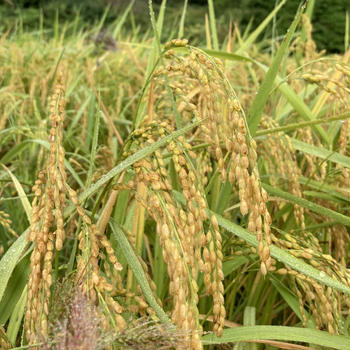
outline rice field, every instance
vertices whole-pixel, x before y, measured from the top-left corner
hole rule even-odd
[[[344,54],[319,52],[312,38],[311,12],[314,0],[300,7],[283,38],[260,39],[286,1],[280,2],[260,26],[242,32],[233,22],[227,29],[224,41],[218,39],[214,2],[208,0],[208,13],[203,23],[206,45],[193,45],[185,38],[187,0],[174,35],[169,41],[162,41],[166,0],[156,13],[149,0],[150,31],[123,30],[132,10],[132,2],[111,25],[104,26],[104,16],[94,27],[81,27],[75,22],[60,22],[57,17],[50,34],[41,27],[36,31],[24,31],[20,22],[0,35],[0,349],[76,350],[111,349],[224,349],[247,350],[280,349],[348,349],[350,342],[350,211],[350,67],[349,35],[347,31]]]

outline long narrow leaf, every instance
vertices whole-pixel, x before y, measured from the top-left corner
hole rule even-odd
[[[290,42],[298,24],[305,9],[305,4],[299,12],[293,21],[289,29],[285,38],[277,52],[275,57],[272,62],[270,67],[259,89],[258,93],[253,102],[248,114],[249,115],[248,122],[250,132],[253,138],[258,127],[262,114],[264,108],[273,85],[283,58],[287,51]]]
[[[136,278],[141,288],[146,299],[149,304],[154,310],[159,319],[164,323],[171,322],[167,316],[164,311],[161,307],[157,302],[149,285],[146,277],[142,267],[134,251],[124,233],[112,220],[110,226],[116,240],[120,246],[124,255]]]
[[[117,39],[117,37],[123,25],[124,24],[127,17],[133,5],[135,0],[132,0],[128,6],[125,10],[120,18],[119,20],[118,18],[118,22],[116,26],[113,31],[113,35],[112,33],[113,38]]]
[[[264,20],[249,36],[240,46],[236,52],[234,53],[239,54],[240,54],[244,52],[246,48],[248,48],[257,38],[263,31],[280,9],[286,2],[286,0],[283,0]]]
[[[350,189],[346,188],[338,188],[325,183],[320,182],[301,176],[298,178],[298,182],[304,185],[306,185],[314,189],[325,192],[335,197],[348,202],[350,201]]]
[[[178,38],[182,38],[184,35],[184,26],[187,9],[188,1],[189,0],[185,0],[184,3],[184,5],[180,21],[179,27]]]
[[[327,149],[314,146],[293,138],[290,138],[292,144],[295,149],[315,156],[324,159],[328,160],[341,165],[347,168],[350,168],[350,158],[346,156],[333,151],[331,151]]]
[[[25,310],[25,308],[27,300],[27,287],[25,287],[22,292],[21,296],[12,312],[7,331],[7,334],[9,339],[12,344],[15,344],[19,331],[22,321]]]
[[[265,188],[268,193],[281,198],[287,201],[297,205],[301,206],[321,215],[328,217],[337,222],[346,226],[350,227],[350,218],[342,214],[329,209],[317,204],[283,191],[277,188],[271,186],[267,184],[263,183],[263,187]]]
[[[8,282],[17,263],[23,251],[27,244],[26,238],[28,230],[26,230],[12,245],[6,252],[0,261],[0,303],[2,298]]]
[[[317,269],[306,263],[302,260],[295,257],[286,251],[271,244],[270,251],[271,256],[305,275],[309,276],[322,284],[332,287],[342,292],[350,295],[350,288],[342,283],[333,279],[324,273],[320,273]],[[247,230],[240,226],[226,219],[214,212],[209,210],[210,215],[215,215],[217,219],[219,226],[239,237],[255,247],[258,247],[258,242],[255,236]],[[176,191],[173,191],[173,196],[180,202],[184,204],[185,200],[182,194]]]
[[[279,127],[264,130],[260,130],[256,132],[256,136],[260,136],[279,132],[285,132],[302,128],[319,124],[325,124],[340,120],[349,119],[350,117],[350,112],[346,112],[335,116],[322,119],[317,119],[310,121],[301,122],[293,123]]]
[[[24,190],[22,186],[16,177],[7,167],[3,165],[3,166],[5,169],[9,174],[14,184],[20,199],[23,207],[25,211],[29,222],[30,222],[31,218],[31,205]]]
[[[210,27],[212,36],[213,44],[214,49],[217,50],[219,49],[218,39],[216,27],[216,23],[214,7],[213,0],[208,0],[209,14]]]
[[[350,295],[350,288],[340,282],[335,280],[324,273],[320,273],[317,269],[306,263],[302,260],[297,258],[290,254],[288,252],[273,245],[271,245],[270,250],[271,256],[276,259],[288,265],[295,270],[316,280],[322,284],[327,285],[338,290],[342,292]],[[256,247],[258,246],[258,242],[254,235],[245,229],[238,225],[231,222],[217,214],[211,211],[211,214],[215,215],[217,219],[220,226],[230,232],[243,239],[247,242]]]
[[[219,338],[212,334],[206,335],[202,338],[203,344],[220,344],[232,342],[254,340],[274,340],[293,341],[309,343],[323,346],[334,349],[343,350],[349,350],[350,338],[348,337],[337,335],[331,335],[327,332],[318,330],[293,327],[275,326],[245,326],[236,328],[224,329],[222,337]]]
[[[173,139],[182,135],[193,128],[199,125],[202,121],[198,121],[191,124],[170,134],[149,146],[146,147],[140,150],[120,163],[103,176],[95,183],[82,193],[79,198],[80,201],[83,201],[105,184],[111,179],[129,167],[130,165],[152,153]]]

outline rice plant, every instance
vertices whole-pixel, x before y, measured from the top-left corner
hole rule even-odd
[[[77,30],[76,23],[56,23],[53,34],[24,32],[17,28],[1,34],[0,148],[0,341],[1,349],[180,349],[273,349],[348,349],[350,328],[349,211],[350,160],[349,49],[342,55],[330,55],[318,51],[312,39],[311,13],[314,1],[301,6],[283,40],[271,40],[268,47],[258,39],[286,1],[281,2],[259,27],[243,35],[237,26],[231,26],[223,43],[217,37],[214,2],[209,0],[206,24],[207,45],[195,47],[184,37],[187,0],[184,6],[177,37],[163,43],[162,32],[166,1],[162,3],[157,18],[149,1],[151,31],[142,36],[135,31],[132,36],[122,28],[132,8],[132,3],[110,27],[104,27],[104,17],[94,28]]]

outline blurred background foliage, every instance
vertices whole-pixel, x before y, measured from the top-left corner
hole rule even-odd
[[[0,8],[1,21],[0,26],[2,32],[17,26],[19,19],[24,31],[39,28],[40,11],[44,16],[44,28],[49,32],[58,13],[60,22],[73,21],[79,13],[79,25],[87,27],[92,26],[99,21],[108,7],[108,11],[105,21],[106,26],[112,22],[125,6],[129,4],[131,0],[2,0]],[[319,50],[325,49],[329,53],[339,53],[344,52],[344,40],[346,28],[346,11],[349,11],[349,0],[317,0],[314,8],[312,21],[313,27],[313,36]],[[249,26],[255,29],[280,1],[252,0],[214,0],[218,26],[218,33],[222,38],[226,36],[230,21],[237,23],[242,32]],[[193,44],[199,45],[205,42],[205,34],[203,30],[203,25],[207,11],[207,0],[188,0],[189,7],[187,12],[185,36],[191,40]],[[263,33],[267,37],[276,37],[284,35],[292,20],[301,1],[297,0],[289,0],[278,13],[275,24],[271,24],[269,29]],[[134,26],[139,27],[140,33],[149,29],[149,18],[147,6],[148,0],[135,0],[132,13],[128,22],[129,27]],[[163,33],[165,41],[173,35],[172,30],[180,18],[184,1],[174,0],[167,0],[166,24]],[[162,0],[153,0],[156,9]],[[124,28],[128,31],[128,25]]]

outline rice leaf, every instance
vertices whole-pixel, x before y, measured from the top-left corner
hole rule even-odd
[[[83,192],[79,197],[80,202],[84,201],[87,198],[95,192],[102,186],[118,174],[127,169],[130,165],[152,153],[173,139],[180,136],[184,134],[188,131],[197,126],[202,122],[200,120],[175,131],[151,145],[144,148],[138,151],[134,154],[124,160],[106,174],[102,176],[99,180]]]
[[[281,282],[277,280],[271,279],[271,282],[289,306],[302,322],[303,320],[300,310],[300,306],[298,300],[298,298],[289,291]],[[314,328],[314,322],[312,318],[309,313],[305,310],[304,310],[307,320],[307,324],[309,328]]]
[[[209,15],[210,27],[212,36],[213,44],[214,49],[217,50],[219,49],[218,39],[216,27],[216,23],[214,7],[213,0],[208,0]]]
[[[340,350],[348,350],[349,346],[350,338],[348,337],[337,335],[331,335],[327,332],[313,329],[293,327],[277,326],[245,326],[243,327],[239,327],[227,329],[224,329],[222,337],[217,337],[213,334],[205,335],[202,339],[203,345],[217,344],[221,344],[240,341],[257,340],[277,340],[309,343]]]
[[[120,246],[124,255],[136,278],[141,288],[146,300],[153,309],[161,322],[166,323],[171,322],[167,316],[164,311],[161,307],[157,302],[149,285],[145,274],[136,254],[133,249],[125,235],[123,231],[117,224],[110,220],[110,226],[116,240]]]
[[[283,58],[287,51],[290,42],[293,36],[297,26],[305,9],[305,4],[298,13],[287,32],[286,36],[272,61],[270,66],[255,98],[248,113],[248,124],[250,132],[252,137],[254,137],[260,121],[264,107],[265,107],[267,100],[271,91],[280,66]]]
[[[121,18],[118,18],[117,24],[114,29],[112,35],[114,39],[117,39],[119,33],[122,27],[126,20],[127,16],[129,13],[133,5],[135,0],[132,0],[129,4],[128,6],[120,17]]]
[[[286,0],[282,0],[274,9],[261,23],[249,36],[240,46],[236,52],[234,53],[239,54],[240,54],[244,52],[252,43],[254,43],[257,38],[267,26],[281,8],[286,2]]]
[[[13,271],[6,287],[4,294],[0,303],[0,324],[5,324],[11,316],[12,313],[21,296],[21,294],[27,283],[28,278],[30,270],[30,262],[29,255],[26,255],[17,265]]]
[[[29,222],[31,221],[31,205],[24,190],[22,186],[16,177],[6,166],[2,164],[3,168],[8,172],[14,184],[18,194],[23,207],[25,211]]]
[[[342,214],[329,209],[317,204],[283,191],[267,184],[263,183],[263,186],[269,194],[279,197],[287,201],[297,205],[301,206],[321,215],[323,215],[337,222],[346,226],[350,227],[350,218]]]
[[[286,251],[275,246],[271,244],[270,248],[270,252],[272,257],[288,265],[295,270],[316,280],[320,283],[329,286],[338,290],[342,292],[350,295],[350,288],[340,282],[335,280],[329,276],[322,273],[315,268],[310,265],[306,263],[302,260],[295,257]],[[223,228],[239,237],[243,239],[247,242],[255,247],[258,247],[258,242],[254,235],[248,231],[237,224],[233,223],[219,215],[213,212],[210,212],[211,214],[216,216],[219,225]]]
[[[7,330],[7,334],[9,339],[12,344],[15,344],[20,328],[24,314],[27,300],[27,285],[23,290],[21,296],[18,301],[12,312],[8,326]]]
[[[26,236],[29,229],[27,229],[12,245],[4,254],[0,261],[0,303],[3,296],[7,285],[13,271],[27,244]]]
[[[259,130],[256,132],[256,136],[260,136],[279,132],[285,132],[295,130],[309,126],[311,126],[319,124],[326,124],[331,122],[334,121],[344,120],[350,118],[350,112],[346,112],[332,117],[320,119],[309,121],[293,123],[286,125],[274,128],[263,130]]]
[[[185,0],[184,2],[184,6],[182,12],[179,27],[178,38],[182,38],[184,35],[184,26],[186,14],[188,2],[188,0]]]
[[[302,141],[298,140],[294,138],[290,138],[292,144],[295,149],[300,151],[306,153],[310,154],[325,160],[328,160],[341,165],[347,168],[350,168],[350,158],[337,152],[328,150],[328,149],[317,147],[313,145],[308,144]]]

